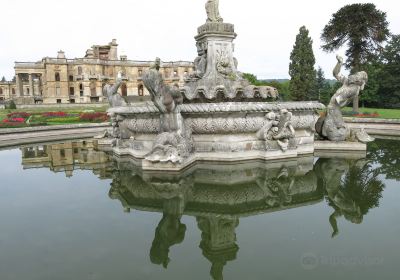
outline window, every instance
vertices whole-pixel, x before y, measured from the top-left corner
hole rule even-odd
[[[178,70],[176,68],[174,71],[174,77],[178,76]]]
[[[127,96],[127,87],[125,83],[124,82],[121,86],[121,90],[122,96]]]
[[[143,85],[139,85],[138,90],[138,94],[139,96],[143,96],[144,94],[144,89]]]
[[[138,75],[141,79],[142,75],[142,70],[138,70]]]
[[[74,80],[73,75],[69,75],[69,81],[72,82]]]
[[[84,91],[83,88],[83,84],[79,84],[80,96],[83,96]]]
[[[58,105],[59,104],[61,103],[61,99],[57,99],[56,101]]]
[[[60,81],[60,73],[56,72],[55,75],[55,81]]]
[[[26,92],[28,96],[30,92],[29,93],[29,88],[26,88]]]
[[[82,75],[82,68],[80,65],[78,68],[78,75]]]
[[[0,95],[4,94],[3,93],[3,89],[1,87],[0,89]]]
[[[70,103],[74,103],[73,104],[75,103],[75,99],[70,99]]]
[[[70,87],[69,90],[69,95],[74,95],[74,87]]]
[[[66,150],[62,149],[60,151],[60,156],[63,160],[65,157],[65,151]]]
[[[95,82],[91,82],[90,84],[90,88],[91,96],[95,97],[96,96],[97,96],[96,90],[96,86]]]
[[[15,95],[16,93],[15,88],[12,88],[12,94]]]
[[[4,99],[4,97],[0,97],[0,101],[3,101]]]

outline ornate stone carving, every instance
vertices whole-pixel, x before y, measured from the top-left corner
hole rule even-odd
[[[340,75],[340,71],[343,64],[343,58],[337,55],[337,63],[333,71],[333,74],[338,81],[342,83],[342,87],[338,89],[331,99],[326,112],[326,116],[319,120],[316,127],[319,135],[331,141],[339,141],[352,140],[351,137],[361,142],[368,142],[373,141],[373,138],[368,136],[365,131],[351,132],[347,125],[345,123],[341,112],[341,108],[347,105],[357,97],[364,88],[368,80],[367,72],[361,71],[347,77]]]
[[[229,58],[226,53],[222,50],[221,51],[217,51],[217,59],[216,68],[218,72],[218,73],[222,74],[225,78],[234,79],[236,78],[233,71]]]
[[[195,38],[198,52],[198,56],[194,62],[195,71],[185,80],[185,86],[181,89],[185,103],[192,103],[194,102],[205,103],[211,100],[217,103],[229,101],[240,102],[244,100],[255,101],[270,98],[274,100],[278,99],[278,93],[276,89],[269,87],[254,87],[247,81],[237,69],[238,61],[233,55],[234,51],[234,46],[233,41],[236,37],[233,24],[223,23],[219,13],[217,0],[209,0],[206,5],[206,9],[208,17],[207,23],[198,28],[198,34]]]
[[[154,134],[159,132],[160,130],[160,122],[159,118],[134,118],[130,119],[126,119],[122,122],[120,126],[125,128],[129,131],[134,134],[137,133],[149,133]]]
[[[207,15],[207,22],[223,22],[223,20],[219,13],[219,0],[208,0],[205,6]]]
[[[119,95],[118,90],[119,88],[126,79],[122,77],[122,73],[120,72],[119,71],[116,83],[112,86],[110,84],[106,84],[103,88],[103,95],[106,96],[109,102],[110,107],[126,106],[127,104],[120,94]]]
[[[194,62],[194,72],[190,75],[189,79],[195,80],[200,79],[203,77],[206,71],[207,65],[207,43],[202,41],[200,41],[196,43],[196,44],[198,55]]]
[[[249,112],[259,112],[280,111],[282,108],[292,112],[301,113],[301,116],[309,116],[312,111],[314,116],[316,115],[316,111],[326,109],[323,104],[316,102],[283,102],[279,103],[257,102],[225,102],[221,103],[194,103],[178,105],[179,111],[183,114],[209,114],[210,112],[214,113]],[[147,103],[135,106],[115,108],[111,108],[108,112],[121,115],[149,114],[159,115],[159,111],[155,105],[151,101],[151,104]]]
[[[164,162],[181,163],[184,158],[188,157],[193,148],[190,131],[185,129],[182,117],[177,106],[182,103],[182,96],[177,88],[173,89],[164,83],[162,76],[159,70],[161,62],[158,57],[155,61],[154,65],[149,71],[145,72],[143,79],[144,84],[149,91],[154,104],[160,112],[160,133],[156,138],[154,142],[152,151],[146,156],[146,160],[153,162]]]
[[[282,109],[279,116],[276,116],[273,112],[266,114],[266,123],[257,133],[257,137],[261,140],[269,141],[273,140],[277,141],[277,145],[278,144],[282,151],[286,151],[288,148],[290,139],[294,138],[295,134],[294,128],[291,122],[292,113],[285,109]]]
[[[269,112],[271,113],[266,114],[265,118],[266,122],[263,126],[257,133],[257,138],[261,140],[272,140],[270,133],[273,127],[277,125],[278,123],[276,116],[274,112]]]

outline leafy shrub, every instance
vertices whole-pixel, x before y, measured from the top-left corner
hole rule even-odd
[[[8,102],[5,104],[5,109],[17,109],[15,102],[12,100]]]

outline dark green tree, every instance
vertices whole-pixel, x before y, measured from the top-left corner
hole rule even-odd
[[[280,100],[285,101],[289,101],[290,99],[290,91],[289,86],[290,88],[290,82],[289,80],[283,81],[278,81],[274,80],[269,82],[265,85],[271,86],[277,89],[279,93],[280,99]]]
[[[381,71],[379,73],[379,77],[378,79],[380,83],[379,94],[379,99],[381,102],[380,106],[385,107],[395,107],[400,108],[400,35],[393,35],[391,39],[385,48],[382,54],[382,63],[383,63]]]
[[[390,33],[388,28],[388,24],[385,13],[377,9],[375,5],[371,3],[355,4],[347,5],[343,7],[333,15],[329,23],[325,26],[321,35],[321,40],[325,43],[321,48],[327,52],[332,52],[347,44],[346,57],[347,55],[346,66],[353,73],[362,70],[362,66],[373,57],[381,50],[381,44],[386,41]],[[353,104],[353,110],[358,112],[358,98],[355,98]]]
[[[257,85],[256,86],[260,84],[260,81],[258,80],[256,75],[249,73],[243,73],[242,75],[244,79],[245,79],[253,85]]]
[[[380,84],[379,77],[382,65],[378,60],[373,60],[363,65],[363,69],[368,73],[368,81],[366,85],[364,90],[360,92],[360,100],[362,104],[362,107],[379,107],[379,92]]]
[[[315,63],[315,59],[312,47],[313,42],[306,27],[302,26],[299,31],[299,33],[296,37],[296,41],[290,56],[291,61],[289,67],[289,74],[291,78],[290,83],[290,91],[292,100],[300,101],[307,100],[317,100],[316,83],[316,72],[314,68]]]
[[[321,103],[326,104],[328,104],[330,100],[332,94],[332,89],[329,83],[325,78],[324,72],[323,71],[321,67],[318,67],[316,79],[316,88],[318,95],[318,99]]]

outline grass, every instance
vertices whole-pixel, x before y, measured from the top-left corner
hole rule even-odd
[[[400,109],[388,109],[368,108],[359,108],[360,113],[367,113],[371,114],[376,112],[377,114],[378,112],[379,116],[378,118],[387,119],[400,119]],[[352,111],[352,109],[351,107],[347,107],[342,109],[344,111]]]

